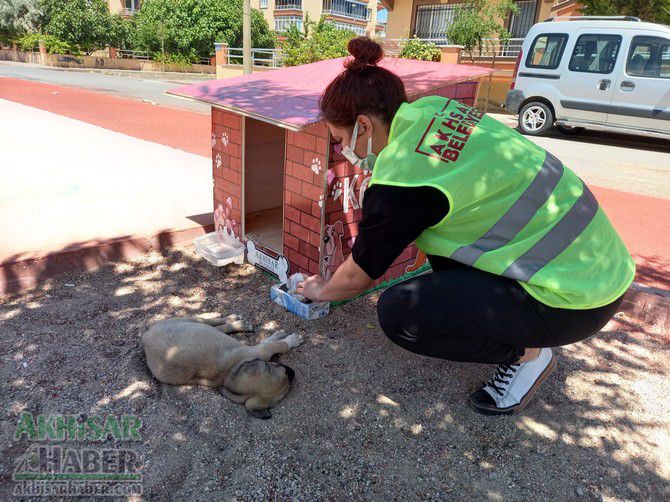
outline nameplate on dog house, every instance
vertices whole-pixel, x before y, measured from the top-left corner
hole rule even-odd
[[[247,260],[251,265],[258,266],[274,274],[279,278],[280,282],[285,283],[288,279],[288,270],[289,266],[288,261],[282,254],[274,258],[257,247],[253,241],[249,240],[247,243]]]

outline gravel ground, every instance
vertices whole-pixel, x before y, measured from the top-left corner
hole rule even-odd
[[[128,262],[111,263],[93,272],[61,275],[37,289],[3,299],[0,309],[1,395],[4,414],[0,434],[0,500],[11,499],[13,468],[30,441],[13,439],[19,414],[136,414],[142,418],[142,441],[133,445],[143,456],[143,498],[154,500],[609,500],[670,500],[670,363],[667,336],[618,315],[597,337],[559,350],[558,368],[522,415],[502,418],[478,416],[467,407],[467,395],[492,374],[492,366],[459,364],[415,355],[390,343],[376,325],[374,293],[335,309],[320,321],[304,322],[269,301],[270,278],[246,265],[215,269],[185,249],[162,254],[153,253]],[[257,420],[214,390],[195,386],[171,387],[157,383],[148,372],[138,343],[141,329],[167,316],[212,313],[240,313],[255,322],[256,333],[236,335],[250,343],[258,342],[278,328],[306,333],[306,343],[279,359],[297,370],[291,393],[273,410],[272,420]]]

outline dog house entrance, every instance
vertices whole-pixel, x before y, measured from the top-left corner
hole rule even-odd
[[[283,248],[283,205],[285,144],[286,134],[284,129],[255,119],[245,118],[244,132],[245,136],[244,147],[244,232],[246,237],[277,253],[281,253]]]

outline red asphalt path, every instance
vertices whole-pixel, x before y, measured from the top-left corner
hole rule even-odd
[[[0,78],[0,98],[20,103],[79,120],[131,136],[169,146],[207,157],[211,155],[210,140],[210,116],[171,108],[161,107],[137,101],[79,89],[7,78]],[[651,197],[599,187],[591,187],[594,193],[633,256],[638,266],[637,281],[649,286],[670,290],[670,200]]]
[[[192,153],[208,157],[211,155],[211,119],[209,115],[154,105],[138,101],[75,88],[0,77],[0,98],[30,106],[75,119],[138,138],[176,148]]]

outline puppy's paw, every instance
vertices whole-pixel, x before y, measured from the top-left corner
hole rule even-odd
[[[241,316],[237,314],[232,314],[225,317],[224,316],[225,321],[231,323],[242,320],[242,316]]]
[[[259,343],[264,344],[283,339],[287,336],[287,333],[283,330],[278,330],[269,337]]]
[[[236,332],[248,332],[253,331],[253,327],[251,322],[240,319],[231,322],[227,322],[227,324],[231,329],[231,331]]]
[[[284,338],[282,341],[286,342],[288,345],[290,349],[295,348],[301,345],[304,341],[303,334],[293,333]]]

